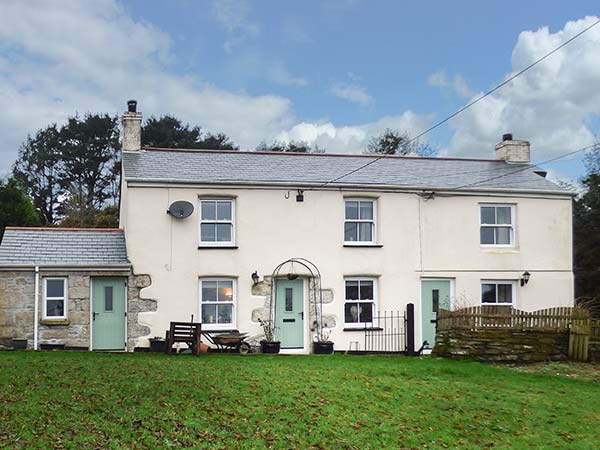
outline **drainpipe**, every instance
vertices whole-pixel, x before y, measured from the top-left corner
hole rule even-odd
[[[35,282],[34,305],[34,345],[33,343],[34,350],[38,350],[38,332],[39,310],[39,266],[35,266]]]

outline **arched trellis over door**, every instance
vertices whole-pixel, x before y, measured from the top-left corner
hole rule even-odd
[[[311,296],[309,293],[309,302],[311,302],[314,310],[314,327],[310,327],[316,332],[317,340],[323,340],[323,312],[322,310],[323,300],[321,278],[321,274],[317,266],[312,262],[305,258],[290,258],[277,266],[272,272],[270,296],[269,319],[272,324],[274,324],[274,319],[275,304],[277,300],[275,285],[278,277],[282,275],[282,269],[287,265],[297,264],[307,269],[310,274],[309,279],[309,292],[313,292]],[[292,272],[287,274],[289,279],[294,279],[300,276]],[[290,275],[295,276],[294,278],[290,278]]]

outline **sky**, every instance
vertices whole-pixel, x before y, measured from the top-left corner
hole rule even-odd
[[[320,1],[146,0],[0,0],[0,174],[8,174],[25,137],[52,123],[62,124],[73,114],[95,113],[122,114],[129,98],[136,99],[145,118],[170,114],[212,133],[225,132],[243,149],[252,150],[262,141],[305,141],[333,153],[362,153],[369,139],[390,127],[415,136],[540,57],[600,18],[597,2],[572,0],[568,2],[528,1],[447,1],[413,2],[353,0]],[[439,149],[440,156],[491,158],[503,132],[531,142],[534,163],[592,144],[600,131],[600,24],[528,72],[421,139]],[[576,180],[585,173],[581,153],[544,166],[554,178]]]

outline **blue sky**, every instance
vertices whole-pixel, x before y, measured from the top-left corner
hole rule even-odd
[[[136,97],[145,116],[169,113],[214,132],[224,131],[244,148],[252,149],[262,140],[306,140],[333,152],[361,153],[369,137],[391,127],[416,135],[593,22],[596,4],[590,1],[412,2],[350,0],[328,1],[213,1],[173,0],[168,2],[143,0],[49,1],[7,1],[0,4],[0,91],[6,102],[0,117],[0,173],[9,170],[20,142],[29,134],[52,122],[60,123],[77,111],[121,113],[128,97]],[[425,137],[446,156],[493,157],[493,146],[504,132],[513,132],[517,139],[531,139],[534,160],[540,161],[592,143],[598,131],[600,104],[600,25],[496,95]],[[554,176],[573,179],[581,175],[584,167],[575,160],[548,165]]]

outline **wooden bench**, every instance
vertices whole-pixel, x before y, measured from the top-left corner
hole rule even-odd
[[[170,328],[166,333],[166,354],[173,354],[173,345],[176,343],[186,343],[189,347],[194,355],[198,355],[200,351],[201,323],[185,322],[170,322]]]

